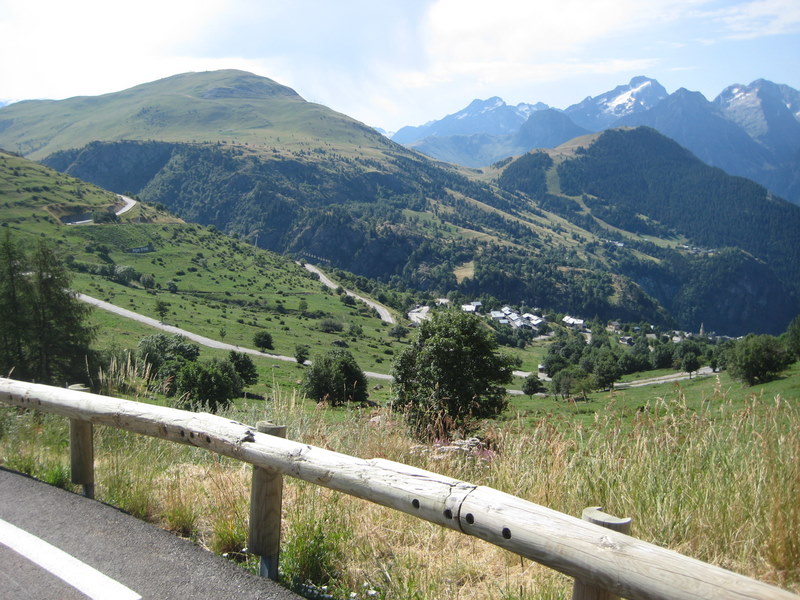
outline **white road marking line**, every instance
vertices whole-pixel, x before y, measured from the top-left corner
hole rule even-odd
[[[93,600],[141,600],[141,596],[137,593],[63,551],[39,538],[5,521],[0,518],[0,543],[8,547],[61,579]]]

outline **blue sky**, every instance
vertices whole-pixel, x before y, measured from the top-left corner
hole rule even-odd
[[[181,72],[234,68],[251,71],[292,87],[306,99],[320,103],[372,125],[394,130],[456,112],[474,99],[498,95],[511,104],[540,101],[560,109],[610,89],[640,74],[656,78],[671,92],[682,86],[712,99],[728,85],[764,78],[800,89],[800,2],[796,0],[493,0],[140,0],[122,3],[103,0],[0,0],[0,99],[65,98],[113,92]]]

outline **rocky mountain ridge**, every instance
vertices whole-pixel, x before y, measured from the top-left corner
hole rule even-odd
[[[538,148],[552,148],[580,134],[580,130],[597,131],[620,126],[649,126],[672,138],[710,165],[719,167],[731,174],[752,178],[776,194],[800,205],[800,92],[788,86],[760,79],[748,85],[735,84],[726,88],[711,102],[701,94],[681,88],[670,95],[655,79],[640,76],[609,91],[558,111],[564,118],[536,124],[537,136],[526,136],[523,131],[530,126],[526,120],[516,131],[502,134],[480,129],[481,124],[490,120],[491,105],[505,105],[500,98],[492,98],[492,104],[485,104],[480,120],[470,118],[471,112],[460,111],[461,119],[446,132],[439,128],[440,121],[433,121],[417,132],[428,136],[404,143],[432,157],[472,167],[479,167]],[[542,110],[532,114],[530,119],[541,116]],[[481,105],[476,99],[470,106]]]

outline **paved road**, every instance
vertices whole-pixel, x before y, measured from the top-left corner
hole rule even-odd
[[[117,216],[124,214],[130,210],[136,205],[137,201],[129,197],[121,195],[118,195],[118,198],[122,200],[126,204],[119,210],[115,212]]]
[[[677,372],[672,374],[620,383],[615,385],[616,389],[621,389],[651,385],[663,383],[673,382],[690,379],[690,374],[686,372]],[[702,377],[715,374],[711,367],[703,367],[694,373],[694,377]]]
[[[120,316],[134,320],[169,333],[181,335],[203,346],[219,349],[239,352],[287,362],[297,362],[293,357],[261,352],[257,350],[226,343],[203,336],[174,326],[168,325],[155,319],[120,307],[104,301],[78,292],[77,297],[82,301]],[[366,371],[366,377],[385,380],[393,379],[390,375]],[[307,360],[306,364],[311,364]]]
[[[114,212],[117,216],[121,215],[131,210],[137,203],[137,201],[129,197],[121,195],[117,195],[118,198],[124,202],[124,206],[120,209]],[[94,219],[87,219],[76,221],[67,221],[66,223],[70,225],[82,225],[92,223]]]
[[[389,309],[385,306],[374,301],[361,296],[349,290],[345,290],[346,294],[363,302],[377,311],[381,319],[387,323],[394,324],[395,320]],[[322,284],[330,288],[335,289],[340,286],[333,281],[315,266],[306,263],[302,265],[307,270],[318,275]]]
[[[300,597],[268,580],[254,576],[228,561],[152,525],[139,520],[115,508],[54,487],[0,467],[0,598],[11,600],[94,599],[98,600],[179,599],[261,599],[296,600]]]

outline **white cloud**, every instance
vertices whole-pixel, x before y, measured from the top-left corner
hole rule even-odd
[[[478,0],[439,0],[428,12],[425,24],[429,67],[425,73],[414,75],[406,73],[405,80],[420,85],[443,82],[461,75],[475,77],[483,82],[504,81],[515,73],[551,73],[559,69],[563,60],[577,57],[588,46],[609,38],[617,38],[642,29],[655,22],[662,23],[679,18],[686,11],[697,4],[699,0],[595,0],[589,3],[582,0],[562,0],[556,3],[519,0],[499,0],[489,3]],[[605,67],[615,64],[623,68],[627,60],[605,62]],[[588,66],[594,61],[585,60]]]
[[[768,36],[796,33],[800,30],[800,4],[795,0],[756,0],[737,4],[718,10],[709,12],[704,15],[722,25],[728,37],[734,39],[750,39]]]
[[[3,60],[0,66],[0,83],[2,94],[7,97],[28,98],[31,89],[36,89],[38,97],[63,97],[68,95],[101,93],[119,89],[119,85],[132,85],[177,72],[191,62],[171,54],[172,48],[190,36],[219,10],[218,3],[211,0],[178,0],[171,2],[140,0],[136,2],[109,2],[105,0],[83,0],[68,2],[61,0],[4,0],[0,25],[0,55],[13,60]]]

